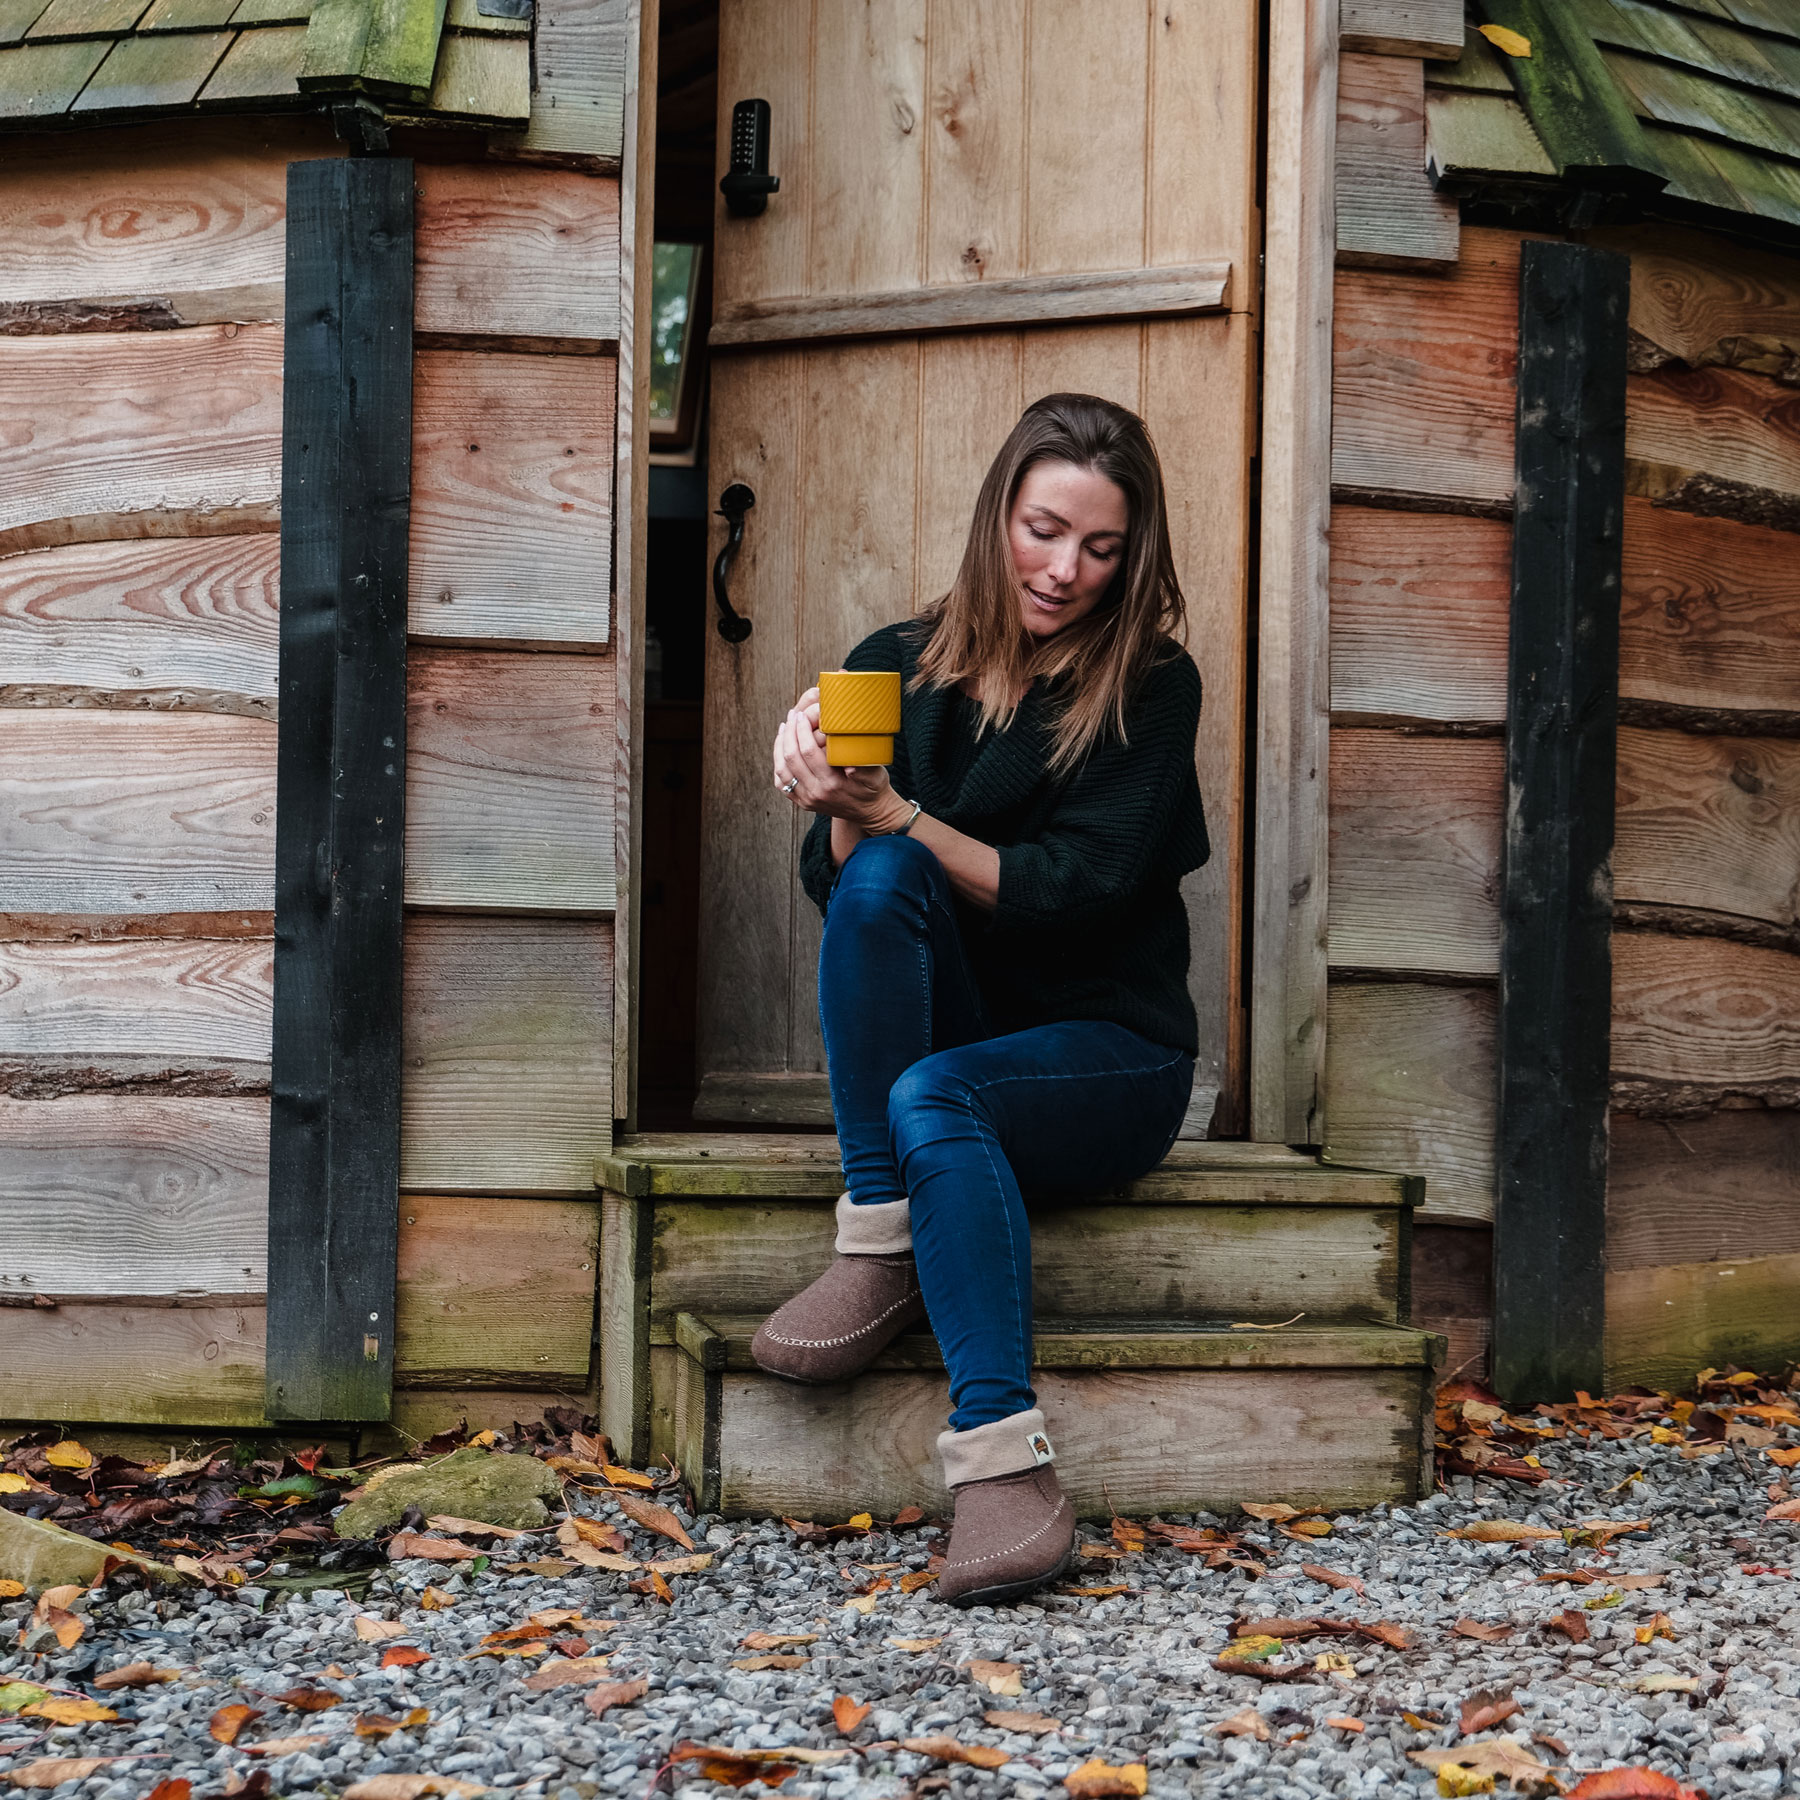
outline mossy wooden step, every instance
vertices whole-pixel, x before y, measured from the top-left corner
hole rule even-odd
[[[1096,1320],[1041,1326],[1034,1341],[1034,1384],[1058,1453],[1058,1473],[1082,1516],[1228,1509],[1247,1499],[1350,1508],[1416,1497],[1428,1480],[1430,1393],[1445,1340],[1410,1328],[1370,1323],[1238,1332],[1225,1320],[1176,1329],[1152,1321]],[[940,1511],[949,1505],[934,1450],[948,1407],[941,1357],[930,1336],[903,1338],[855,1381],[819,1388],[800,1387],[760,1373],[748,1355],[758,1318],[683,1314],[656,1355],[669,1380],[668,1447],[705,1509],[733,1516],[773,1512],[830,1521],[865,1510],[887,1517],[909,1503]]]
[[[1276,1147],[1182,1143],[1152,1175],[1113,1192],[1032,1205],[1034,1308],[1046,1320],[1101,1316],[1184,1322],[1207,1316],[1266,1322],[1305,1314],[1308,1321],[1406,1321],[1409,1218],[1417,1184],[1379,1172],[1325,1168],[1310,1156]],[[652,1380],[653,1342],[669,1343],[675,1315],[766,1315],[826,1267],[833,1253],[833,1206],[843,1186],[834,1138],[819,1136],[628,1138],[601,1166],[603,1209],[601,1304],[602,1425],[620,1448],[640,1457],[652,1451],[652,1404],[666,1411],[671,1383]]]

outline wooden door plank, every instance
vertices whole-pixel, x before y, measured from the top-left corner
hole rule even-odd
[[[1661,1099],[1668,1105],[1694,1110],[1729,1095],[1750,1095],[1784,1107],[1800,1104],[1800,955],[1713,938],[1631,931],[1616,933],[1613,940],[1612,1062],[1615,1103],[1628,1106],[1640,1099]]]
[[[1800,1355],[1800,1314],[1795,1313],[1794,1296],[1800,1289],[1800,1253],[1721,1262],[1698,1262],[1611,1272],[1606,1279],[1606,1378],[1610,1392],[1635,1382],[1667,1389],[1689,1384],[1698,1368],[1732,1365],[1756,1369],[1780,1369]]]
[[[265,1312],[260,1304],[246,1301],[132,1304],[89,1301],[65,1303],[49,1310],[30,1306],[0,1306],[0,1366],[7,1370],[8,1412],[14,1417],[184,1428],[263,1427]]]
[[[1392,732],[1340,729],[1331,732],[1330,960],[1334,968],[1486,976],[1498,974],[1500,957],[1500,851],[1505,792],[1504,748],[1498,739],[1417,738]]]
[[[562,161],[598,172],[617,172],[622,152],[627,60],[634,55],[638,20],[642,15],[641,0],[539,0],[533,36],[534,77],[529,124],[522,138],[515,131],[489,137],[490,155],[522,154],[529,160]]]
[[[23,688],[122,691],[273,717],[277,652],[279,539],[273,532],[229,536],[69,545],[27,552],[9,560],[0,590],[0,693]]]
[[[1682,707],[1792,712],[1800,691],[1800,564],[1793,534],[1761,526],[1661,509],[1644,499],[1628,498],[1625,511],[1621,629],[1621,696]]]
[[[1026,267],[1026,120],[1017,99],[1025,90],[1025,29],[1020,9],[1009,0],[969,0],[965,5],[931,8],[927,43],[930,85],[925,117],[928,133],[923,283],[935,287],[958,283],[978,286],[1019,276]]]
[[[540,1201],[408,1194],[402,1201],[397,1263],[396,1378],[411,1386],[519,1383],[524,1386],[587,1382],[593,1332],[599,1237],[599,1202]]]
[[[1022,409],[1021,370],[1022,333],[1002,336],[952,336],[929,340],[920,347],[920,440],[931,448],[918,462],[918,531],[912,607],[918,610],[946,593],[960,565],[981,480]]]
[[[1336,485],[1374,494],[1424,496],[1502,507],[1512,496],[1519,239],[1515,234],[1486,228],[1466,231],[1457,267],[1442,278],[1360,269],[1342,269],[1337,275],[1334,337],[1331,480]]]
[[[1424,142],[1425,101],[1422,63],[1390,55],[1340,54],[1335,176],[1337,258],[1341,264],[1442,271],[1458,261],[1459,213],[1456,201],[1435,191],[1426,170]]]
[[[1334,211],[1332,203],[1337,76],[1336,0],[1275,0],[1269,14],[1266,211],[1256,726],[1255,862],[1250,893],[1249,1134],[1258,1140],[1298,1144],[1322,1141],[1327,965],[1329,634],[1328,547],[1333,421]]]
[[[1024,333],[1021,342],[1021,396],[1024,406],[1054,392],[1087,392],[1139,412],[1143,406],[1143,328],[1135,323],[1090,325],[1066,330]]]
[[[600,647],[608,639],[616,371],[607,357],[420,351],[415,369],[410,630],[417,638],[529,647],[559,643]]]
[[[1688,369],[1672,366],[1630,378],[1626,450],[1633,463],[1632,492],[1656,499],[1690,499],[1689,510],[1736,512],[1754,523],[1767,511],[1770,522],[1790,526],[1798,515],[1793,498],[1800,495],[1800,397],[1765,376],[1726,368]],[[1761,491],[1760,496],[1723,493],[1708,483]]]
[[[171,1098],[136,1094],[80,1096],[47,1101],[0,1100],[0,1211],[8,1220],[0,1269],[0,1300],[187,1293],[261,1295],[266,1285],[268,1176],[268,1102],[258,1098]]]
[[[1494,1171],[1494,990],[1393,982],[1332,984],[1325,1074],[1330,1123],[1327,1152],[1333,1159],[1412,1172],[1425,1176],[1424,1218],[1485,1221],[1492,1218]]]
[[[1732,738],[1626,728],[1620,730],[1614,899],[1696,908],[1792,927],[1800,920],[1800,743],[1787,739]]]
[[[274,903],[275,727],[263,719],[202,714],[0,709],[0,859],[6,863],[5,903],[10,909],[47,913],[150,913],[272,910]]]
[[[0,388],[16,416],[32,420],[31,430],[10,432],[0,446],[0,552],[103,537],[181,535],[197,514],[214,521],[261,521],[273,517],[280,491],[281,332],[272,326],[207,325],[183,330],[0,337]]]
[[[1424,57],[1454,60],[1461,55],[1464,38],[1464,15],[1461,0],[1340,0],[1339,15],[1341,39],[1344,50],[1396,57]]]
[[[1668,1264],[1800,1254],[1800,1209],[1792,1201],[1800,1186],[1800,1110],[1732,1107],[1695,1117],[1659,1119],[1615,1111],[1610,1124],[1607,1256],[1609,1270],[1646,1269]]]
[[[401,1116],[401,1186],[412,1192],[591,1196],[594,1159],[611,1145],[611,927],[605,922],[414,915],[408,922],[405,949],[404,1077]]]
[[[405,896],[408,906],[499,912],[542,912],[596,916],[612,912],[616,897],[613,831],[616,684],[611,660],[576,654],[419,650],[409,668]]]
[[[270,1047],[272,951],[267,940],[141,939],[118,942],[52,943],[0,941],[0,1063],[39,1057],[73,1057],[101,1071],[120,1060],[155,1059],[154,1066],[173,1070],[195,1064],[235,1066],[248,1076],[266,1068]]]
[[[419,166],[415,324],[417,331],[617,341],[619,336],[619,186],[615,180],[577,172],[463,163]]]
[[[1505,716],[1511,533],[1505,521],[1339,505],[1331,514],[1331,709],[1345,723],[1365,718],[1500,724]]]

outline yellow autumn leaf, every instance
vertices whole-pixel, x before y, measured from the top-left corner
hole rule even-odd
[[[420,1597],[420,1605],[423,1610],[432,1611],[445,1609],[455,1605],[456,1597],[445,1590],[434,1586],[426,1586]]]
[[[22,1596],[25,1591],[24,1584],[20,1581],[10,1578],[0,1578],[0,1599],[15,1598]]]
[[[116,1711],[93,1699],[50,1698],[22,1709],[21,1716],[39,1717],[61,1725],[116,1721],[119,1716]]]
[[[1325,1674],[1353,1674],[1355,1670],[1354,1660],[1345,1654],[1336,1652],[1328,1652],[1316,1656],[1314,1663],[1315,1672]]]
[[[31,1490],[34,1484],[25,1476],[10,1471],[0,1472],[0,1493],[13,1493]]]
[[[92,1466],[94,1460],[90,1452],[75,1440],[63,1440],[47,1448],[44,1453],[46,1461],[56,1467],[74,1470],[83,1470]]]
[[[861,1512],[852,1516],[847,1522],[850,1526],[865,1529],[871,1528],[873,1524],[872,1514],[865,1512]]]
[[[1658,1425],[1652,1427],[1649,1435],[1652,1442],[1659,1445],[1681,1444],[1684,1440],[1682,1434],[1679,1430]]]
[[[1501,51],[1516,58],[1529,59],[1533,53],[1530,39],[1507,27],[1491,24],[1484,24],[1476,27],[1480,34]]]

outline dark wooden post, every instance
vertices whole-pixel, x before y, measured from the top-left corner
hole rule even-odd
[[[1510,639],[1500,985],[1494,1375],[1497,1392],[1517,1404],[1601,1389],[1604,1312],[1604,1224],[1610,1040],[1610,951],[1629,259],[1569,243],[1526,242],[1521,263],[1514,544]]]
[[[266,1410],[272,1419],[350,1421],[387,1419],[391,1407],[398,1202],[406,625],[412,392],[413,166],[409,160],[355,158],[292,164],[288,184],[284,390],[274,1015]]]

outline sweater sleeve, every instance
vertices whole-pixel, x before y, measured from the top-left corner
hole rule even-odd
[[[799,856],[799,872],[802,888],[823,915],[839,873],[831,854],[831,819],[818,814],[803,838]],[[844,669],[857,672],[903,670],[900,627],[891,625],[875,632],[856,646],[844,660]]]
[[[1152,874],[1184,874],[1206,861],[1207,843],[1194,766],[1201,697],[1201,680],[1192,659],[1184,654],[1152,669],[1127,716],[1127,742],[1107,741],[1095,749],[1060,794],[1046,824],[1031,841],[1000,847],[999,888],[993,923],[998,929],[1077,924],[1134,895]]]

